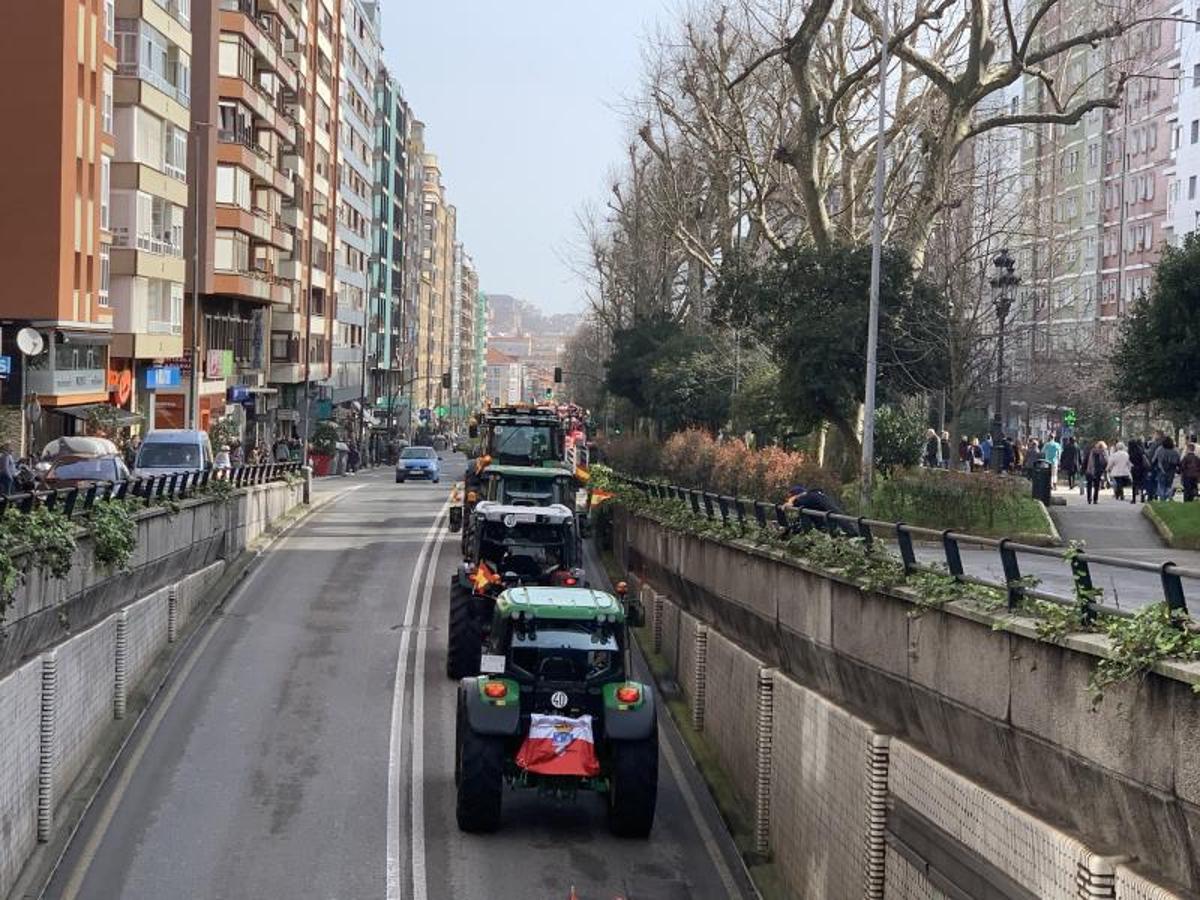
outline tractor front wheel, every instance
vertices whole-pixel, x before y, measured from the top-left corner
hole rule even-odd
[[[456,818],[459,829],[466,832],[492,832],[499,827],[501,818],[505,743],[502,737],[479,735],[471,729],[464,716],[460,716],[456,744]]]
[[[658,757],[657,734],[643,740],[631,741],[614,741],[612,747],[612,766],[609,795],[609,827],[613,834],[623,837],[647,838],[653,825],[656,807],[658,780]]]

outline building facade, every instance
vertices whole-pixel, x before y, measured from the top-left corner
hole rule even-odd
[[[110,400],[110,355],[114,314],[111,297],[112,231],[111,185],[116,146],[115,101],[117,64],[115,3],[102,0],[46,0],[24,6],[0,31],[3,61],[10,88],[0,93],[0,105],[10,122],[20,123],[20,138],[3,142],[0,171],[7,213],[0,217],[0,254],[7,284],[0,298],[0,353],[10,358],[13,371],[2,383],[4,414],[1,439],[30,449],[59,434],[75,432],[88,405]],[[15,342],[21,327],[34,327],[42,337],[43,351],[25,360]],[[42,412],[34,429],[23,431],[19,409],[35,395]]]

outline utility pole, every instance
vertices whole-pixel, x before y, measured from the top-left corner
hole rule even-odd
[[[862,471],[861,494],[864,507],[870,503],[874,474],[874,424],[876,401],[878,326],[880,297],[883,204],[886,164],[886,83],[888,63],[889,22],[888,13],[889,0],[882,1],[881,43],[879,69],[878,118],[872,232],[872,256],[870,289],[862,451]]]

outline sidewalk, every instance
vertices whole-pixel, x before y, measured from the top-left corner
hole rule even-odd
[[[1177,550],[1166,546],[1150,522],[1142,513],[1142,504],[1115,500],[1110,490],[1102,492],[1096,505],[1089,505],[1078,490],[1068,490],[1064,485],[1055,490],[1054,496],[1066,500],[1067,506],[1049,506],[1052,519],[1064,540],[1084,542],[1087,550],[1101,554],[1153,562],[1171,561],[1184,566],[1200,568],[1200,551]]]

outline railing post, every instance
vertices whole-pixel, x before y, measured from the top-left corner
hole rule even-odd
[[[703,496],[706,517],[711,521],[714,517],[713,494],[709,492],[705,492]]]
[[[728,525],[729,519],[728,499],[723,495],[718,495],[717,500],[719,506],[721,518],[724,525]]]
[[[1022,577],[1016,552],[1010,548],[1011,539],[1005,538],[1000,541],[999,548],[1003,570],[1005,575],[1006,589],[1009,609],[1015,609],[1019,606],[1024,590],[1018,583]]]
[[[756,520],[760,529],[766,529],[768,525],[766,513],[767,504],[761,501],[754,501],[754,511]]]
[[[1186,600],[1180,576],[1167,570],[1174,567],[1174,563],[1169,561],[1163,563],[1160,570],[1160,574],[1165,600],[1170,611],[1188,613]]]
[[[701,511],[700,506],[700,497],[699,492],[693,489],[688,489],[688,496],[694,514],[699,515]]]
[[[733,505],[736,513],[739,526],[745,526],[746,515],[743,501],[741,499],[734,497],[733,500]]]
[[[863,541],[866,547],[870,548],[873,542],[873,534],[869,525],[867,524],[865,516],[859,516],[856,520],[856,524],[858,535]]]
[[[776,504],[774,508],[776,523],[782,531],[786,531],[790,530],[790,524],[787,513],[787,508],[781,504]]]
[[[953,535],[952,530],[948,529],[941,533],[944,553],[949,574],[956,579],[961,578],[964,572],[960,551],[957,540]]]
[[[79,489],[76,487],[70,489],[67,493],[64,501],[63,512],[68,518],[72,516],[79,494]]]
[[[905,523],[899,521],[895,526],[896,538],[906,576],[915,571],[917,564],[911,533],[907,529]]]
[[[1094,587],[1088,562],[1082,555],[1078,554],[1071,557],[1070,562],[1075,589],[1081,620],[1085,624],[1093,624],[1097,615],[1093,597]]]

